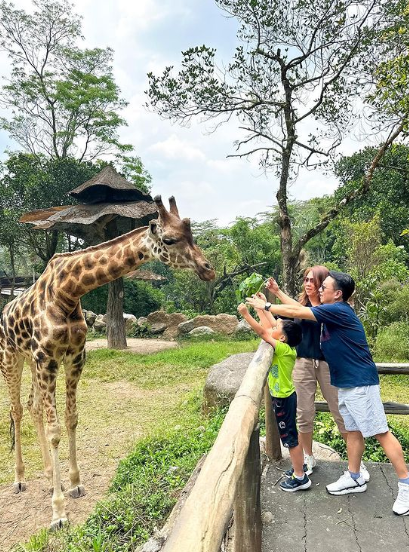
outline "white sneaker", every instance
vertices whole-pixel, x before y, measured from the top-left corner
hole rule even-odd
[[[316,467],[316,460],[314,456],[312,455],[306,455],[305,453],[304,458],[304,463],[307,467],[306,473],[308,477],[310,475],[313,473],[313,468]]]
[[[365,482],[368,482],[370,479],[370,475],[365,465],[361,462],[360,467],[360,473],[363,478],[364,478]],[[349,470],[349,465],[348,468]]]
[[[409,485],[398,481],[398,495],[394,503],[393,508],[393,512],[397,515],[409,515]]]
[[[370,480],[370,475],[365,465],[361,462],[360,467],[360,473],[364,480],[367,482]]]
[[[332,495],[341,495],[358,492],[362,492],[366,491],[367,487],[366,483],[361,474],[358,479],[354,480],[350,475],[349,471],[345,471],[343,475],[335,482],[326,486],[327,492]]]

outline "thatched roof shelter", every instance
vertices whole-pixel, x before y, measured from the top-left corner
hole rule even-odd
[[[134,228],[147,225],[157,214],[157,207],[150,195],[137,189],[133,183],[129,182],[111,166],[107,166],[90,180],[70,192],[71,196],[84,203],[59,207],[52,207],[27,213],[20,218],[20,222],[32,224],[36,229],[64,231],[79,238],[84,239],[87,244],[95,244],[108,240],[111,236],[107,236],[105,231],[108,224],[115,218],[119,234],[125,233]]]
[[[136,188],[134,184],[128,181],[113,168],[112,166],[108,165],[96,175],[86,182],[71,191],[69,194],[77,200],[89,204],[108,202],[140,201],[151,202],[152,198],[150,195]]]

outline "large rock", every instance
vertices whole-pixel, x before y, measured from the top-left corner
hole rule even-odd
[[[195,323],[194,320],[196,319],[191,319],[184,322],[183,322],[178,325],[178,335],[185,335],[192,331],[195,327]]]
[[[93,327],[94,331],[98,332],[103,333],[106,331],[106,319],[105,315],[98,314],[96,318]]]
[[[179,325],[179,335],[185,335],[190,333],[195,328],[205,326],[212,329],[215,333],[231,335],[235,333],[238,326],[238,320],[236,316],[223,313],[216,315],[201,315],[180,324]]]
[[[92,327],[97,317],[97,314],[89,310],[83,310],[83,312],[86,323],[88,327]]]
[[[219,363],[212,366],[207,378],[204,389],[204,409],[207,410],[214,407],[229,405],[239,388],[243,379],[245,373],[255,353],[240,353],[231,356]]]
[[[254,336],[256,335],[254,331],[253,331],[251,327],[246,320],[242,319],[238,324],[235,333],[238,336],[242,335],[243,336],[247,336],[253,334]]]
[[[123,317],[125,321],[125,330],[127,334],[131,332],[134,328],[137,323],[137,321],[136,317],[132,314],[125,314],[124,312]]]
[[[179,325],[187,320],[187,316],[181,313],[172,313],[166,315],[165,323],[167,326],[162,338],[169,339],[175,339],[178,335],[179,330],[178,329]]]
[[[216,315],[201,315],[194,318],[194,327],[205,326],[209,327],[217,333],[224,334],[232,334],[235,332],[238,325],[238,320],[236,316],[223,313]]]
[[[169,314],[164,311],[156,311],[147,315],[147,322],[150,328],[157,328],[164,325],[163,334],[164,339],[172,339],[178,336],[178,326],[183,322],[187,320],[187,316],[181,313],[173,313]]]

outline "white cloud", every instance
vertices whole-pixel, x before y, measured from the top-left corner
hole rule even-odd
[[[176,134],[173,134],[166,139],[160,142],[155,143],[148,148],[148,151],[172,160],[179,159],[183,161],[192,161],[192,160],[204,162],[206,158],[202,151],[196,147],[195,147],[180,139]]]

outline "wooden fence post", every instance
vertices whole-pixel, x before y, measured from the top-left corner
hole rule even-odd
[[[233,552],[261,552],[262,537],[260,491],[261,475],[260,454],[259,437],[260,433],[258,423],[251,436],[248,452],[244,464],[242,474],[237,483],[237,489],[234,502],[234,511],[233,515],[234,525]]]
[[[270,460],[279,461],[282,459],[281,444],[276,418],[273,409],[272,402],[267,382],[264,389],[265,415],[266,441],[266,454]]]

